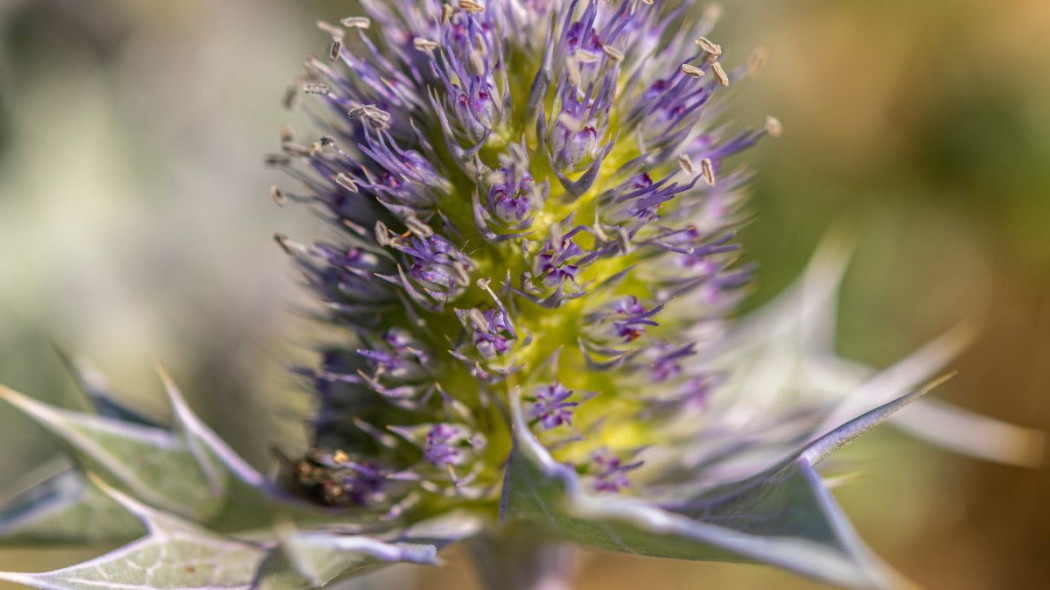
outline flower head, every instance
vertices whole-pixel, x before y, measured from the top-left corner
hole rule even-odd
[[[626,490],[627,472],[613,457],[659,441],[665,415],[646,411],[651,399],[668,399],[690,382],[708,377],[703,365],[680,363],[712,344],[691,338],[685,310],[719,322],[750,274],[735,264],[735,194],[742,178],[729,159],[768,131],[730,132],[718,119],[727,83],[747,72],[723,68],[721,48],[706,39],[713,21],[709,14],[688,31],[677,30],[684,6],[668,2],[526,1],[364,3],[368,16],[321,27],[334,38],[330,60],[311,60],[296,91],[322,128],[313,149],[286,142],[282,166],[303,184],[304,199],[344,232],[347,247],[370,254],[371,269],[360,269],[327,246],[299,246],[289,249],[312,279],[333,323],[346,324],[353,339],[378,345],[345,345],[352,366],[340,379],[346,390],[340,397],[383,400],[364,412],[359,404],[333,403],[326,387],[319,399],[318,440],[397,472],[454,465],[474,472],[470,487],[454,474],[430,484],[445,487],[444,494],[488,497],[498,491],[503,460],[510,447],[506,405],[527,397],[538,436],[570,423],[580,429],[572,441],[559,440],[557,457],[585,468],[593,454],[598,491]],[[381,433],[415,428],[420,423],[434,424],[422,443],[405,435],[392,445],[375,445]],[[480,435],[491,442],[485,452],[463,456],[452,440]],[[601,395],[582,407],[572,391],[593,391]],[[544,376],[540,367],[557,354],[561,361]],[[630,438],[608,434],[630,428]]]

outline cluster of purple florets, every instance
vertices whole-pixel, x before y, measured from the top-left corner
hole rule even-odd
[[[659,419],[647,406],[672,403],[693,409],[717,380],[698,363],[682,362],[710,346],[683,329],[695,321],[717,322],[731,309],[750,273],[735,264],[738,189],[748,177],[725,161],[780,126],[771,119],[765,129],[731,134],[717,120],[723,88],[759,66],[758,58],[731,72],[722,68],[722,48],[706,38],[717,15],[709,9],[690,25],[692,3],[654,0],[361,0],[366,15],[318,25],[333,38],[327,59],[311,58],[287,101],[307,112],[324,134],[303,145],[286,129],[280,154],[268,158],[302,185],[295,192],[274,188],[275,199],[307,203],[342,234],[336,242],[304,245],[279,237],[322,302],[324,319],[347,329],[348,338],[325,347],[321,367],[297,369],[312,380],[318,411],[312,425],[314,449],[337,449],[352,465],[368,458],[370,487],[408,489],[404,481],[422,481],[414,492],[354,495],[356,471],[347,472],[345,502],[384,510],[420,490],[443,497],[491,498],[498,489],[500,469],[508,451],[507,404],[525,403],[536,434],[560,445],[586,444],[589,463],[577,466],[600,492],[627,488],[627,474],[640,466],[631,449],[611,449],[594,443],[596,430],[615,419],[583,412],[612,398],[632,400],[630,420]]]

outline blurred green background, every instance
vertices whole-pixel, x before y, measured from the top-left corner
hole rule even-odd
[[[318,227],[302,210],[276,208],[266,192],[276,177],[260,165],[289,116],[278,103],[305,54],[326,48],[311,23],[354,13],[357,3],[314,0],[0,0],[0,382],[40,398],[64,404],[80,403],[51,348],[52,339],[92,359],[133,402],[157,417],[166,415],[152,363],[162,359],[205,418],[256,464],[265,465],[268,444],[294,445],[302,435],[296,421],[305,401],[285,375],[282,365],[305,356],[316,330],[294,313],[302,293],[270,236],[276,231],[309,238]],[[887,365],[964,317],[982,317],[986,328],[977,344],[955,364],[961,374],[935,395],[995,417],[1050,431],[1050,4],[1044,0],[729,0],[717,38],[741,61],[755,44],[767,45],[772,56],[764,74],[740,93],[735,118],[753,122],[775,113],[787,129],[781,140],[765,142],[755,156],[760,173],[745,243],[762,268],[754,305],[768,299],[797,275],[820,238],[832,228],[848,227],[859,244],[845,285],[840,332],[842,352],[873,364]],[[862,533],[887,560],[924,587],[959,590],[1044,588],[1050,585],[1050,472],[997,466],[951,455],[885,429],[848,449],[848,459],[863,466],[863,478],[836,491]],[[821,586],[770,569],[588,554],[582,569],[581,590],[811,588]],[[56,449],[40,431],[6,409],[0,413],[0,498],[48,461]],[[451,553],[451,567],[437,570],[394,569],[354,588],[474,588],[462,555]],[[0,549],[0,569],[28,570],[58,567],[100,550]]]

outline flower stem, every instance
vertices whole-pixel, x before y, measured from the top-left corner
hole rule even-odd
[[[536,531],[522,527],[510,527],[499,532],[482,535],[467,543],[473,557],[482,587],[487,590],[573,590],[577,564],[577,549],[574,545],[544,542]]]

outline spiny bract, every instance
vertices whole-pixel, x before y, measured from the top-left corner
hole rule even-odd
[[[340,341],[324,348],[320,366],[296,368],[316,395],[309,450],[283,460],[278,477],[268,479],[243,461],[194,415],[165,374],[176,423],[166,428],[117,402],[93,373],[70,363],[96,413],[62,411],[0,387],[0,397],[53,433],[77,461],[0,511],[0,539],[12,542],[123,541],[147,535],[85,564],[42,574],[0,573],[0,578],[50,590],[111,586],[126,588],[312,588],[392,562],[435,563],[435,549],[458,540],[472,541],[484,579],[494,590],[524,590],[561,574],[543,545],[560,540],[642,555],[770,563],[846,587],[893,587],[898,579],[863,547],[824,486],[813,465],[923,393],[917,387],[947,364],[966,339],[966,328],[954,330],[882,374],[833,355],[834,298],[845,261],[840,249],[826,246],[794,290],[738,324],[727,320],[750,281],[750,267],[738,263],[735,236],[747,173],[732,157],[782,128],[770,117],[759,130],[735,130],[720,117],[728,87],[762,67],[762,50],[737,67],[724,67],[722,48],[708,38],[719,10],[661,0],[361,0],[366,14],[319,27],[333,38],[328,56],[310,60],[285,101],[309,114],[321,132],[301,144],[285,128],[281,152],[266,159],[298,181],[297,187],[272,188],[274,200],[305,202],[337,229],[330,241],[305,245],[277,236],[323,304],[322,320],[346,328]],[[955,448],[1002,460],[1032,461],[1035,435],[939,406],[927,406],[922,423],[904,426]]]

